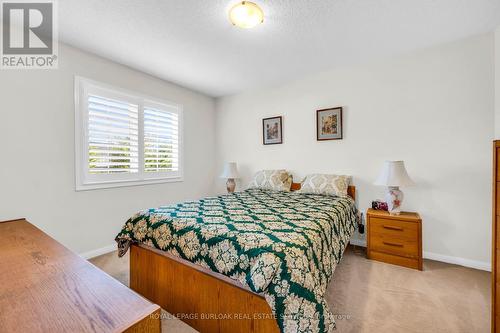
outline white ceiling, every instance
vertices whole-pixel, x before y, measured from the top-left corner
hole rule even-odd
[[[236,1],[226,0],[63,0],[59,2],[59,25],[60,39],[66,43],[172,82],[212,96],[223,96],[262,86],[274,85],[335,66],[388,56],[492,30],[500,23],[500,0],[253,0],[264,9],[265,21],[255,29],[245,30],[232,26],[227,19],[227,9]]]

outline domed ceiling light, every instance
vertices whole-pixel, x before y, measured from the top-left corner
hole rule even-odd
[[[231,8],[229,12],[229,19],[233,25],[243,28],[252,28],[263,22],[264,14],[261,8],[256,4],[252,2],[247,1],[243,1],[238,3]]]

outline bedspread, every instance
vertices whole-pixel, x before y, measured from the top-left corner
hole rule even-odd
[[[335,321],[324,298],[328,283],[357,224],[358,212],[352,198],[290,192],[280,192],[257,189],[250,189],[245,191],[141,211],[128,220],[116,238],[120,256],[125,254],[131,242],[146,244],[205,267],[239,281],[255,292],[263,295],[273,311],[282,332],[331,332],[335,327]]]

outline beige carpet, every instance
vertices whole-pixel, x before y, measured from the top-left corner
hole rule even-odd
[[[365,332],[459,332],[470,333],[490,331],[490,273],[429,260],[424,261],[424,271],[422,272],[365,259],[363,249],[355,248],[347,250],[341,263],[337,268],[327,293],[327,300],[337,317],[337,332]],[[115,252],[91,259],[91,262],[128,286],[128,256],[119,259]],[[197,332],[177,319],[170,318],[162,322],[163,332]]]

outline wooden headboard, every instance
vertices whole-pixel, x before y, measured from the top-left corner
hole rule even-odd
[[[348,196],[349,196],[353,199],[355,199],[356,190],[355,186],[349,185],[347,191]],[[301,183],[292,183],[291,187],[291,191],[296,191],[300,189],[301,187]]]

